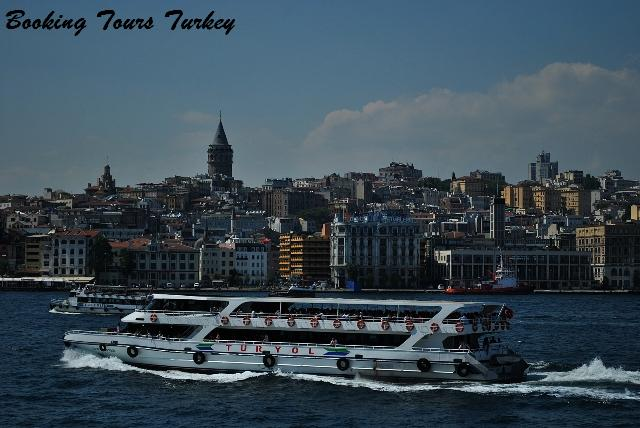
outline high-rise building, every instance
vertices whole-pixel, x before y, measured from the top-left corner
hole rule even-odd
[[[222,176],[233,177],[232,169],[233,159],[233,151],[229,143],[223,126],[220,118],[217,130],[213,142],[209,145],[208,152],[208,173],[209,177]]]
[[[535,163],[530,163],[529,166],[529,175],[528,173],[529,180],[544,183],[545,181],[554,179],[558,173],[558,162],[551,162],[550,153],[542,152],[537,157]]]

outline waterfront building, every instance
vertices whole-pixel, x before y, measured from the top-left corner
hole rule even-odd
[[[49,272],[55,276],[88,276],[92,273],[89,264],[89,259],[93,245],[100,232],[95,230],[83,230],[71,229],[55,232],[52,237],[52,261]]]
[[[110,242],[112,249],[117,251],[128,250],[132,265],[130,269],[125,269],[127,284],[148,284],[155,287],[164,286],[169,283],[176,287],[183,286],[191,286],[198,281],[198,274],[200,251],[174,240],[159,241],[142,238],[121,242]]]
[[[232,248],[235,256],[235,269],[238,275],[238,279],[241,284],[252,286],[265,285],[268,280],[268,253],[270,244],[256,241],[253,239],[249,239],[232,237],[229,243],[221,247]]]
[[[539,248],[509,248],[499,251],[494,248],[465,248],[435,249],[434,254],[435,261],[440,265],[439,270],[442,274],[444,281],[449,284],[472,285],[487,277],[496,270],[502,256],[505,264],[516,272],[518,281],[539,289],[554,289],[589,288],[592,283],[592,276],[590,262],[590,254],[584,251],[564,251]]]
[[[308,236],[288,233],[280,235],[279,273],[282,278],[307,281],[327,281],[330,277],[330,240],[322,236],[310,235]]]
[[[51,249],[52,237],[48,234],[38,234],[36,235],[29,235],[25,236],[25,254],[24,259],[25,263],[24,267],[25,273],[36,275],[48,275],[51,267],[52,254]]]
[[[632,205],[630,209],[630,216],[631,220],[636,221],[640,221],[640,205],[635,204],[637,205]]]
[[[536,158],[536,162],[529,164],[528,178],[532,181],[536,181],[542,183],[546,181],[554,179],[558,173],[558,162],[551,162],[551,154],[543,151]]]
[[[616,288],[623,288],[640,287],[640,223],[632,222],[628,223],[593,225],[576,228],[576,249],[586,251],[590,254],[594,279],[604,285]]]
[[[374,212],[359,216],[355,216],[346,222],[339,213],[331,224],[331,258],[330,262],[332,282],[338,287],[344,287],[347,280],[354,280],[365,288],[414,288],[418,287],[419,265],[419,238],[418,227],[413,219],[384,212]]]
[[[233,150],[227,139],[227,137],[220,117],[218,127],[212,143],[208,149],[208,174],[211,179],[217,176],[233,177],[232,167],[233,163]]]
[[[195,249],[199,251],[200,255],[199,260],[198,276],[200,282],[206,284],[212,280],[217,279],[229,279],[235,269],[235,258],[234,249],[230,246],[226,244],[220,244],[208,242],[205,238],[200,238],[195,245]]]

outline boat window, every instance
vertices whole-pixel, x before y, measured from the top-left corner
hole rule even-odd
[[[378,334],[337,332],[328,331],[288,330],[242,329],[237,329],[225,327],[218,327],[209,333],[204,340],[227,340],[250,341],[260,341],[294,343],[330,344],[334,338],[339,345],[378,346],[390,346],[395,347],[401,345],[409,337],[409,333]]]
[[[356,319],[361,318],[365,319],[382,318],[394,319],[395,318],[403,319],[406,317],[414,319],[429,319],[436,315],[442,308],[438,306],[428,306],[393,305],[375,304],[325,303],[306,303],[289,302],[283,303],[282,310],[283,315],[288,314],[299,316],[314,316],[322,314],[329,316],[338,316],[342,318]]]
[[[467,349],[474,350],[479,349],[479,344],[478,339],[479,335],[475,334],[468,335],[462,335],[450,336],[443,340],[443,349],[451,349],[455,350],[460,349]]]
[[[228,305],[228,301],[212,300],[201,300],[179,299],[154,299],[147,305],[146,310],[169,311],[205,312],[218,312],[224,309]]]
[[[164,324],[150,324],[128,323],[123,331],[125,333],[132,334],[138,336],[148,336],[174,339],[187,338],[191,336],[201,329],[203,327],[190,325]]]

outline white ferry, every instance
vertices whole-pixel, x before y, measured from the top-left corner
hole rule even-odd
[[[498,339],[499,334],[510,328],[511,309],[499,303],[462,303],[445,301],[373,300],[331,298],[241,297],[214,297],[155,294],[147,307],[122,318],[123,327],[111,332],[72,330],[64,335],[64,346],[107,357],[114,356],[129,364],[150,368],[209,372],[274,371],[297,373],[417,380],[466,380],[500,382],[517,382],[524,379],[528,365],[524,360]]]
[[[121,290],[116,287],[105,287],[95,288],[90,286],[87,286],[69,291],[69,296],[65,299],[53,299],[50,303],[50,312],[55,313],[83,313],[105,315],[124,315],[129,314],[137,309],[141,309],[148,305],[151,296],[143,294],[130,294]]]

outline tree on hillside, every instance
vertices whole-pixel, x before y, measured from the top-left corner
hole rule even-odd
[[[419,180],[419,185],[426,188],[434,188],[441,191],[450,191],[450,186],[451,180],[449,179],[443,180],[439,178],[435,177],[424,177]]]
[[[315,222],[317,228],[319,229],[323,224],[332,222],[332,215],[330,209],[323,207],[319,208],[314,208],[302,210],[297,213],[297,216],[306,220]]]
[[[583,182],[582,187],[586,190],[595,190],[600,189],[600,183],[597,177],[594,177],[589,174],[585,174],[587,175],[583,178]]]

